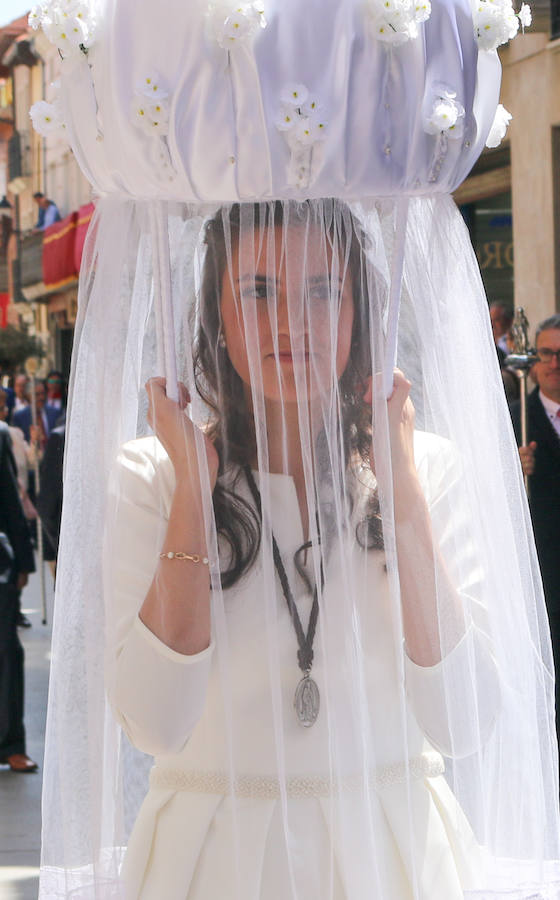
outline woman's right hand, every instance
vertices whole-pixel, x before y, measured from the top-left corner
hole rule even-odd
[[[208,436],[196,427],[184,410],[190,401],[190,395],[185,385],[179,382],[179,402],[170,399],[166,392],[166,379],[162,377],[153,377],[145,385],[149,400],[148,422],[168,454],[175,469],[177,478],[185,477],[192,481],[194,477],[200,483],[197,447],[197,440],[201,439],[206,455],[211,489],[213,490],[217,479],[219,460],[216,449]]]

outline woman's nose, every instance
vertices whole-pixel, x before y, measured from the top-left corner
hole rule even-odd
[[[301,324],[305,321],[303,297],[301,289],[298,290],[296,285],[291,284],[284,279],[277,281],[276,294],[276,319],[279,330],[288,332],[297,332],[301,330]]]

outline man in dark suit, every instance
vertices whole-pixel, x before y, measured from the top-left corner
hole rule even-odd
[[[0,536],[2,545],[0,559],[0,763],[9,765],[13,772],[23,773],[36,771],[37,766],[27,755],[24,722],[24,652],[17,633],[17,613],[19,606],[19,594],[27,582],[28,574],[35,570],[32,545],[19,494],[16,467],[11,448],[11,440],[8,427],[0,421]]]
[[[50,432],[56,425],[57,421],[61,414],[61,410],[47,403],[47,392],[45,383],[38,379],[35,383],[35,395],[37,415],[37,435],[40,448],[44,449]],[[25,440],[29,443],[31,439],[32,411],[31,404],[13,414],[12,424],[23,431]]]
[[[63,490],[63,464],[65,437],[65,423],[52,430],[48,440],[44,455],[40,467],[40,491],[36,499],[36,507],[41,519],[46,539],[44,546],[45,550],[44,558],[50,565],[54,577],[56,570],[56,561],[58,549],[62,510]]]
[[[530,508],[550,623],[557,676],[556,692],[557,728],[560,736],[560,314],[544,320],[537,328],[535,343],[539,360],[531,371],[538,386],[529,396],[527,402],[528,424],[528,446],[520,446],[520,455],[524,473],[529,476]],[[518,402],[512,406],[512,417],[519,445],[521,444],[520,407]]]

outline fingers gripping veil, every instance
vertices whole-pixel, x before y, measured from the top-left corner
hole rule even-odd
[[[499,67],[495,50],[477,42],[476,13],[446,0],[384,26],[372,2],[206,4],[110,2],[82,9],[83,46],[63,55],[62,106],[74,151],[99,196],[82,266],[66,457],[62,547],[59,560],[45,778],[41,897],[208,899],[216,897],[315,900],[559,897],[558,784],[550,639],[521,475],[493,347],[483,288],[464,224],[450,196],[480,154],[498,103]],[[436,100],[455,109],[454,132],[433,124]],[[387,43],[383,26],[401,38]]]

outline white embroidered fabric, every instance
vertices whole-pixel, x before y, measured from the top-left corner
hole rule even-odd
[[[150,787],[227,795],[232,793],[237,797],[271,799],[280,799],[281,790],[279,782],[271,777],[259,776],[241,776],[232,787],[226,774],[217,772],[185,772],[180,770],[166,769],[155,766],[150,775]],[[383,768],[371,774],[368,780],[370,787],[374,789],[405,782],[408,777],[417,778],[435,777],[444,773],[445,767],[443,759],[439,754],[430,753],[405,762]],[[363,789],[363,782],[360,778],[345,779],[339,784],[332,784],[328,779],[292,777],[285,784],[286,796],[296,798],[329,797],[334,789],[340,788],[344,791],[358,791]]]

